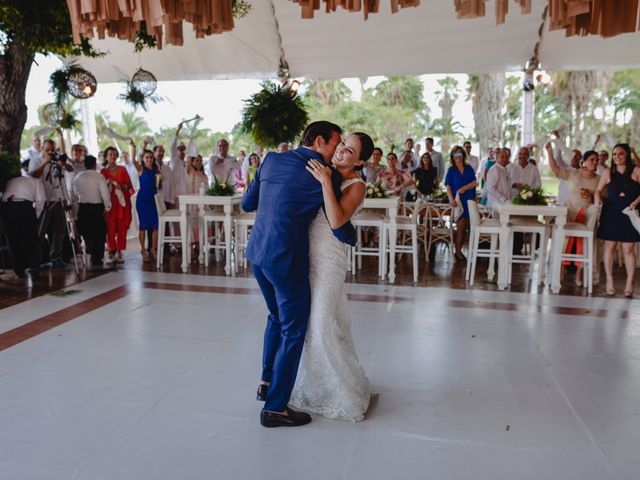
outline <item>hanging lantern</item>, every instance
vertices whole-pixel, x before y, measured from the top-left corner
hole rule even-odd
[[[43,108],[42,115],[43,121],[48,124],[52,126],[59,127],[60,123],[65,116],[65,112],[64,108],[60,105],[56,103],[49,103]]]
[[[97,87],[97,81],[93,74],[86,70],[82,69],[70,71],[67,81],[67,84],[69,92],[72,96],[78,99],[86,99],[91,97],[96,93]]]
[[[156,91],[157,85],[157,81],[155,77],[152,73],[141,68],[139,68],[132,78],[131,82],[136,89],[143,93],[147,97],[152,95]]]

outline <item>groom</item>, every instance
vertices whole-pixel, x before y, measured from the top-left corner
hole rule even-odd
[[[268,153],[243,198],[242,209],[248,212],[257,210],[256,220],[252,230],[246,254],[263,295],[269,312],[264,340],[262,382],[258,390],[258,400],[266,400],[259,421],[264,427],[297,426],[308,424],[312,420],[308,414],[295,411],[287,406],[295,381],[304,341],[310,310],[309,259],[309,228],[323,203],[322,186],[305,168],[312,158],[329,165],[337,146],[341,140],[341,127],[326,121],[320,121],[309,124],[304,131],[299,149],[282,153]],[[332,232],[338,239],[351,245],[355,245],[356,237],[354,227],[349,222]],[[339,199],[341,176],[334,169],[332,179]]]

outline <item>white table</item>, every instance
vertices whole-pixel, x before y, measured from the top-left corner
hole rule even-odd
[[[498,206],[499,219],[501,226],[499,238],[500,244],[499,254],[498,277],[497,283],[499,289],[504,290],[509,282],[508,275],[508,265],[510,253],[508,249],[509,225],[511,216],[517,216],[544,217],[545,225],[549,226],[552,220],[555,219],[555,229],[553,233],[554,237],[552,244],[551,259],[551,289],[553,293],[558,293],[561,285],[560,278],[560,272],[561,262],[556,260],[560,258],[565,239],[564,226],[566,223],[567,211],[567,207],[549,206],[517,205],[506,203]]]
[[[242,198],[242,194],[239,193],[232,196],[186,195],[179,195],[179,204],[182,218],[181,225],[187,225],[188,205],[197,205],[199,208],[199,216],[203,216],[204,206],[222,206],[225,216],[224,223],[224,228],[226,243],[225,271],[228,276],[232,273],[231,263],[231,259],[233,211],[235,206],[241,204]],[[186,273],[188,264],[190,251],[189,247],[190,243],[191,228],[187,226],[186,231],[182,235],[182,270]],[[207,236],[205,231],[204,241],[200,248],[199,262],[202,263],[202,253],[206,247]],[[199,223],[201,230],[202,225]]]
[[[396,217],[397,217],[400,200],[400,196],[391,196],[393,197],[379,199],[365,198],[363,205],[363,208],[368,209],[376,209],[385,210],[390,220],[389,227],[389,248],[390,252],[388,276],[390,284],[395,282],[395,256],[397,237],[397,224]]]

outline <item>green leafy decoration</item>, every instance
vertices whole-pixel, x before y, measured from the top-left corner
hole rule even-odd
[[[127,86],[124,93],[119,95],[118,99],[124,100],[128,104],[136,110],[140,106],[144,111],[148,111],[148,101],[155,103],[162,101],[162,97],[158,95],[153,95],[147,96],[131,82],[127,82]]]
[[[80,122],[73,113],[65,111],[62,117],[59,122],[59,128],[67,130],[77,130],[79,126]]]
[[[242,121],[242,132],[249,133],[257,144],[266,147],[275,147],[282,142],[294,142],[308,123],[308,115],[302,98],[285,86],[276,84],[270,81],[266,81],[261,84],[262,89],[244,102]]]
[[[148,48],[150,49],[157,48],[157,40],[156,36],[148,33],[146,23],[145,21],[141,21],[140,28],[136,33],[135,44],[134,48],[135,52],[141,52],[143,49]]]
[[[233,17],[237,19],[246,17],[250,13],[252,6],[248,1],[244,0],[232,0],[232,13]]]
[[[0,191],[4,191],[4,187],[9,180],[15,177],[20,176],[21,165],[20,160],[18,155],[14,155],[4,151],[0,151]]]
[[[59,106],[66,100],[69,94],[68,80],[72,74],[84,71],[83,68],[76,64],[71,64],[54,71],[50,76],[49,83],[50,87],[49,91],[55,95],[56,102]]]
[[[234,186],[228,183],[229,174],[224,182],[220,182],[217,177],[214,176],[214,182],[210,189],[206,193],[206,195],[213,196],[232,196],[236,193]]]

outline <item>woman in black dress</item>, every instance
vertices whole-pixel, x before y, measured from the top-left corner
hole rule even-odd
[[[412,176],[416,179],[416,187],[422,195],[430,195],[432,194],[436,184],[437,174],[437,169],[433,166],[431,157],[429,153],[424,153],[420,159],[420,165],[412,172]]]
[[[606,278],[606,295],[614,295],[613,270],[614,257],[617,243],[621,243],[623,252],[627,277],[625,288],[625,296],[629,297],[633,295],[636,262],[635,253],[635,243],[640,241],[640,234],[633,226],[628,216],[622,212],[626,208],[636,209],[640,203],[640,168],[634,166],[631,154],[631,150],[628,144],[619,144],[614,147],[612,156],[613,162],[612,168],[603,171],[595,194],[595,204],[603,207],[601,212],[600,223],[597,233],[597,238],[604,240],[604,259]],[[601,197],[606,187],[606,198]]]

